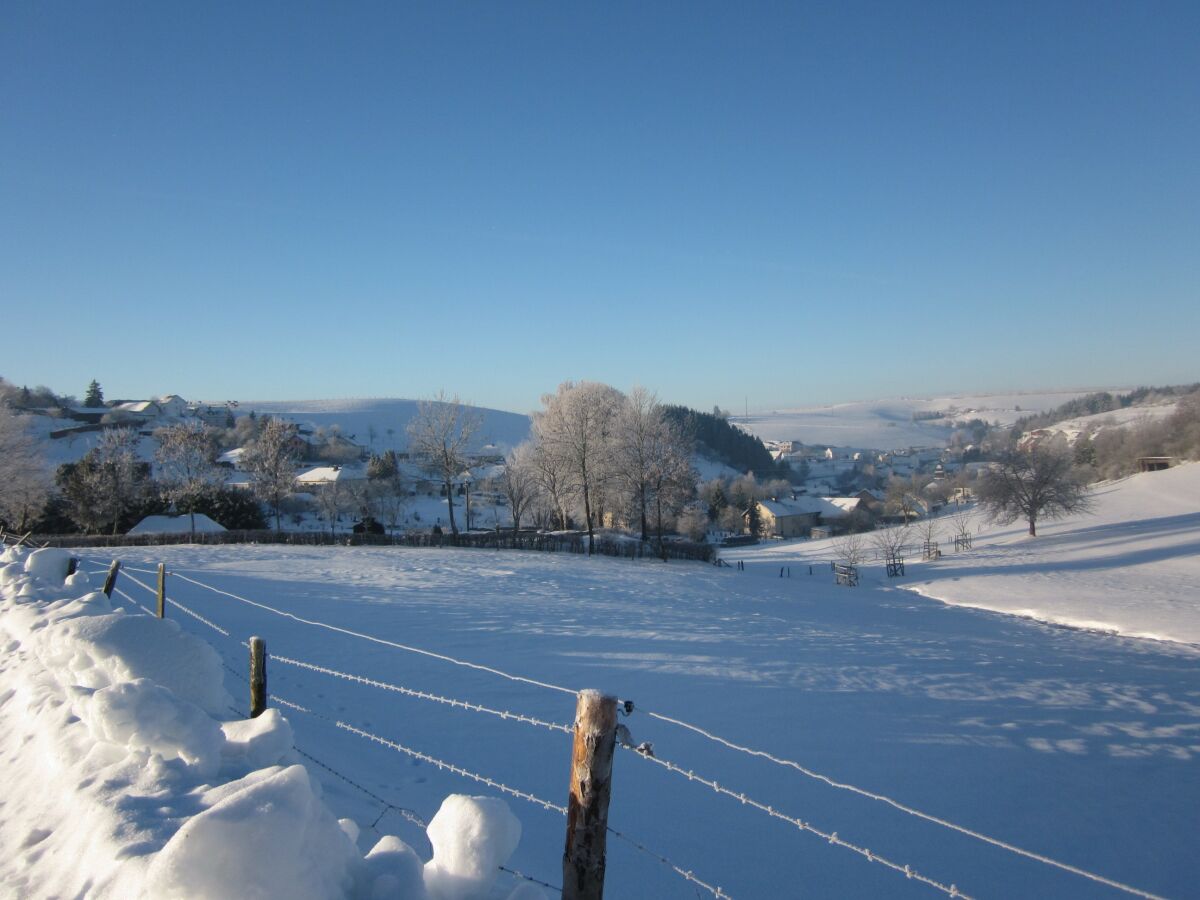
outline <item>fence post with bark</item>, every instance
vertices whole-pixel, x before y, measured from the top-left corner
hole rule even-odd
[[[594,690],[584,690],[578,696],[570,777],[566,838],[563,860],[562,900],[602,900],[606,860],[607,817],[611,791],[611,778],[617,727],[617,699]]]

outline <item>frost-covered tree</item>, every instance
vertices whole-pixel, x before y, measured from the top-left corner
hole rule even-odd
[[[368,480],[365,487],[365,503],[371,515],[393,532],[401,520],[408,498],[408,491],[400,472],[398,459],[394,450],[389,449],[377,456],[372,456],[367,467]]]
[[[519,531],[521,519],[529,506],[534,500],[538,488],[536,469],[533,457],[535,452],[533,447],[527,442],[516,447],[508,454],[503,474],[500,479],[500,488],[508,501],[513,523],[514,532]]]
[[[164,497],[179,509],[188,511],[191,537],[195,537],[195,505],[200,498],[214,489],[222,482],[222,471],[215,463],[220,449],[215,431],[197,420],[192,419],[160,429],[154,433],[160,444],[155,454],[159,469],[159,484]]]
[[[613,470],[628,496],[630,506],[636,510],[642,541],[648,540],[648,526],[649,486],[657,461],[653,455],[661,439],[661,431],[668,427],[661,405],[654,394],[641,387],[636,387],[623,399],[616,418],[613,445]]]
[[[16,415],[6,406],[0,405],[0,519],[9,527],[23,533],[31,526],[49,500],[52,490],[52,483],[45,459],[36,440],[27,430],[28,417]]]
[[[335,479],[321,485],[316,492],[316,504],[320,517],[330,529],[331,537],[336,535],[336,526],[342,514],[353,509],[355,499],[342,483]]]
[[[256,438],[248,444],[242,458],[242,465],[249,474],[256,496],[270,506],[275,520],[276,531],[281,531],[281,508],[284,502],[294,491],[295,479],[295,464],[299,454],[296,444],[297,426],[277,418],[264,418],[260,430]]]
[[[583,504],[585,526],[588,533],[588,553],[594,552],[595,510],[598,492],[612,472],[612,434],[623,396],[611,386],[593,382],[563,382],[555,394],[545,394],[542,399],[544,409],[533,416],[533,434],[543,452],[553,458],[574,485]]]
[[[549,513],[548,519],[550,526],[564,529],[568,527],[571,509],[577,497],[577,490],[566,459],[552,452],[540,443],[534,442],[528,460],[544,507]]]
[[[649,473],[648,485],[650,502],[655,513],[657,535],[660,552],[662,551],[665,518],[675,516],[695,495],[697,476],[692,464],[691,453],[693,442],[676,423],[667,421],[661,429],[656,429],[651,448],[651,458],[655,461]]]
[[[704,540],[709,522],[707,514],[701,507],[694,505],[689,505],[678,515],[676,523],[676,530],[693,541],[699,542]]]
[[[104,429],[96,446],[76,464],[64,466],[60,471],[60,484],[72,518],[89,532],[109,527],[114,535],[118,533],[123,519],[145,501],[150,484],[149,465],[137,457],[139,435],[133,429]]]
[[[457,395],[447,399],[443,391],[434,400],[418,402],[417,416],[408,423],[409,449],[429,474],[439,480],[446,494],[452,534],[458,535],[454,514],[454,485],[469,463],[468,451],[472,440],[482,423],[482,416],[474,407],[461,402]]]
[[[1010,451],[978,478],[976,489],[979,504],[992,521],[1006,525],[1021,518],[1027,522],[1029,536],[1036,536],[1036,524],[1039,519],[1055,519],[1073,513],[1090,511],[1091,501],[1088,486],[1075,469],[1071,455],[1051,448],[1035,448],[1028,451]]]

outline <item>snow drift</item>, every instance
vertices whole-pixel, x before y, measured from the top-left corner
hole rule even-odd
[[[274,708],[254,720],[230,719],[232,700],[222,686],[221,660],[210,646],[174,623],[116,610],[83,572],[67,577],[69,553],[52,549],[27,552],[12,547],[0,554],[0,753],[4,814],[0,819],[0,881],[17,896],[157,897],[414,898],[418,900],[465,900],[490,896],[498,870],[519,842],[520,824],[500,799],[450,796],[428,829],[434,858],[426,864],[401,839],[386,835],[364,856],[357,846],[358,826],[349,820],[338,821],[323,802],[320,785],[299,761],[288,721]]]

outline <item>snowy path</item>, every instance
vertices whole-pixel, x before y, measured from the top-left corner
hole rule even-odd
[[[511,552],[241,547],[121,551],[131,565],[165,561],[169,569],[289,612],[574,689],[594,686],[825,773],[1042,854],[1164,896],[1187,896],[1200,877],[1193,846],[1200,787],[1200,674],[1193,649],[1071,630],[979,611],[947,607],[884,585],[836,589],[825,572],[779,580],[777,565],[751,563],[747,571]],[[617,759],[611,825],[735,897],[937,896],[933,890],[624,752]],[[975,896],[1123,897],[1121,893],[979,843],[635,712],[627,721],[636,741],[651,740],[660,756]],[[564,803],[570,738],[558,732],[430,703],[277,663],[270,669],[270,690],[313,709],[558,804]],[[571,722],[574,698],[296,622],[172,578],[171,595],[233,634],[229,640],[188,617],[176,616],[186,630],[210,638],[234,670],[243,671],[245,650],[235,642],[260,633],[273,654],[560,723]],[[300,749],[333,766],[372,794],[428,819],[446,794],[480,787],[346,732],[327,720],[289,711]],[[616,897],[691,897],[696,891],[659,863],[618,840],[609,842],[609,892]],[[563,828],[562,815],[511,798],[525,831],[512,867],[558,885]],[[332,807],[363,825],[365,846],[377,838],[371,823],[426,850],[420,830],[358,789],[311,766],[324,783]],[[246,689],[231,673],[225,684],[239,698]]]

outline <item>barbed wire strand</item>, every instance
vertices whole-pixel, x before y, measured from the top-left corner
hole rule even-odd
[[[515,876],[529,882],[539,885],[557,893],[561,894],[562,888],[525,874],[515,869],[502,865],[498,867],[502,871]]]
[[[392,749],[480,783],[553,811],[566,815],[567,808],[544,800],[533,795],[508,786],[487,777],[474,773],[455,765],[435,758],[355,727],[339,720],[332,720],[337,727],[388,747]],[[666,865],[685,879],[710,891],[717,898],[728,898],[728,894],[718,893],[721,888],[714,888],[697,878],[693,874],[640,844],[627,838],[623,835],[619,835],[647,854]]]
[[[199,587],[306,625],[320,628],[408,652],[440,660],[455,665],[489,673],[513,681],[573,695],[579,693],[574,689],[514,674],[492,667],[463,660],[457,658],[334,625],[318,620],[308,619],[207,584],[174,571],[174,577]],[[155,574],[147,570],[129,567],[134,571],[150,574]]]
[[[1042,863],[1147,900],[1164,900],[1160,896],[989,836],[934,815],[920,811],[883,795],[836,780],[809,769],[794,761],[780,758],[770,753],[739,745],[690,723],[652,711],[646,711],[650,717],[684,728],[731,749],[793,769],[835,788],[848,791],[885,804],[905,813],[1023,857]],[[310,626],[321,628],[493,674],[515,681],[572,694],[577,693],[569,688],[508,673],[501,670],[391,641],[316,620],[310,620],[212,586],[173,571],[177,578],[202,588]],[[528,722],[531,718],[486,709],[475,705],[416,692],[331,670],[323,670],[328,674],[427,699]],[[176,602],[181,609],[228,636],[226,632]],[[533,720],[533,724],[570,731],[569,727]],[[321,672],[324,668],[289,660],[293,664],[299,664]],[[130,575],[135,583],[152,592],[157,592]],[[151,570],[125,567],[146,574],[156,574]]]
[[[147,615],[156,616],[156,613],[143,605],[137,601],[130,595],[119,588],[114,588],[114,592],[131,604],[143,610]]]
[[[1164,900],[1160,896],[1020,847],[962,826],[932,814],[926,813],[888,797],[832,778],[812,770],[792,760],[781,758],[767,752],[739,745],[690,723],[650,711],[644,711],[648,716],[689,730],[730,749],[767,760],[778,765],[791,768],[810,778],[817,780],[837,789],[844,790],[887,805],[897,810],[1015,854],[1056,868],[1147,900]]]
[[[567,808],[542,799],[530,793],[514,788],[483,775],[472,772],[462,767],[412,749],[383,737],[371,733],[339,720],[334,720],[336,727],[414,758],[428,763],[441,770],[449,771],[460,776],[483,784],[504,793],[566,816]]]
[[[749,797],[744,793],[734,791],[665,759],[637,751],[635,747],[627,747],[634,754],[669,771],[710,788],[715,792],[729,797],[778,819],[791,824],[801,831],[811,833],[833,844],[855,852],[869,861],[879,863],[910,879],[920,881],[952,897],[971,900],[970,895],[965,894],[954,884],[946,885],[920,873],[908,865],[898,864],[868,849],[857,845],[839,837],[837,831],[827,832],[799,819]]]
[[[231,633],[168,595],[165,599],[166,603],[176,608],[210,628],[226,637],[231,637]],[[157,597],[157,589],[143,582],[126,571],[126,578]],[[170,576],[176,574],[169,571]]]
[[[715,887],[697,878],[691,870],[685,870],[668,859],[651,850],[636,840],[615,829],[610,826],[606,826],[607,832],[627,842],[641,852],[651,857],[676,873],[688,881],[706,890],[719,900],[732,900],[734,899],[719,886]]]
[[[383,807],[381,812],[368,828],[379,833],[377,827],[388,811],[395,811],[411,824],[423,830],[428,828],[428,823],[415,811],[392,803],[311,754],[297,747],[293,747],[297,753],[377,802]],[[558,887],[509,867],[501,865],[498,869],[519,878],[555,891],[561,891],[561,887]]]
[[[522,714],[492,708],[462,700],[442,696],[336,670],[315,664],[272,653],[271,661],[312,671],[415,698],[431,701],[453,707],[495,716],[499,718],[533,725],[572,734],[573,728],[567,725],[543,720]]]

